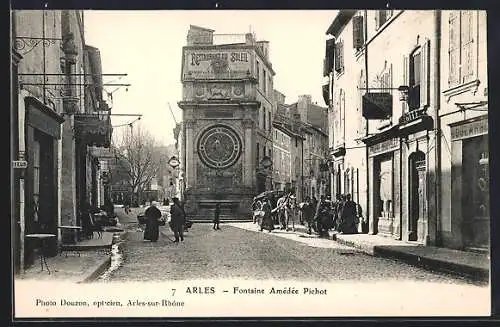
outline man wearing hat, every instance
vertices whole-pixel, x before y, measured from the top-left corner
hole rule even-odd
[[[184,240],[183,234],[184,230],[184,226],[186,221],[184,211],[181,206],[178,198],[174,196],[173,200],[173,204],[170,209],[171,218],[170,225],[171,228],[174,233],[175,240],[174,242],[176,243]]]

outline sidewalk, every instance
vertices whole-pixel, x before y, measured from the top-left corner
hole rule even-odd
[[[42,272],[39,257],[35,258],[34,263],[15,279],[22,280],[64,281],[79,283],[84,283],[93,281],[105,271],[109,266],[111,262],[111,250],[113,242],[113,232],[103,232],[102,239],[98,239],[96,234],[94,239],[83,241],[69,247],[65,247],[65,250],[53,257],[47,257],[46,261],[51,273],[49,274],[44,265]]]
[[[376,235],[362,234],[354,234],[350,235],[340,234],[333,234],[332,239],[342,244],[351,246],[357,248],[370,255],[394,259],[412,265],[432,270],[456,274],[464,277],[479,281],[488,281],[489,277],[490,262],[489,255],[481,254],[450,249],[431,246],[425,246],[413,243],[395,240],[390,238]]]
[[[362,234],[339,234],[329,230],[329,238],[340,244],[359,249],[365,253],[374,256],[378,256],[393,259],[426,269],[445,272],[484,282],[489,280],[490,262],[489,256],[481,254],[431,246],[425,246],[413,243],[395,240],[390,238],[376,235]],[[295,233],[307,233],[307,227],[300,224],[295,224]]]

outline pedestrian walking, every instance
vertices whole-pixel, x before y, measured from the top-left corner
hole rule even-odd
[[[351,200],[351,195],[346,193],[345,197],[345,201],[343,204],[341,214],[341,220],[339,228],[339,232],[343,234],[357,234],[357,224],[358,220],[357,213],[357,206],[355,202]]]
[[[270,233],[274,228],[274,223],[271,212],[271,203],[269,199],[265,199],[264,202],[261,210],[262,210],[264,214],[261,221],[260,227],[260,231],[264,231],[262,230],[267,228]]]
[[[184,227],[186,223],[186,219],[184,211],[182,207],[178,198],[174,196],[173,200],[173,204],[170,209],[171,219],[170,224],[169,224],[174,234],[175,239],[173,243],[178,243],[180,238],[180,242],[184,240]]]
[[[216,203],[214,214],[214,218],[213,223],[214,223],[213,228],[215,230],[219,230],[220,212],[220,203]]]
[[[341,212],[343,203],[341,194],[337,194],[336,196],[336,200],[333,205],[333,225],[334,229],[338,231],[339,229],[340,219],[341,221],[340,216]]]
[[[159,227],[160,223],[159,221],[162,216],[161,212],[156,206],[152,199],[150,202],[150,206],[146,209],[145,213],[146,219],[146,227],[144,233],[144,239],[152,242],[156,242],[159,237]]]

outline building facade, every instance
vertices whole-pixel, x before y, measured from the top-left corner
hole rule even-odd
[[[322,195],[326,196],[330,194],[329,185],[327,160],[328,148],[328,109],[313,103],[310,95],[301,95],[295,105],[297,109],[297,113],[300,120],[300,124],[304,140],[302,160],[304,169],[302,174],[304,182],[303,196],[319,199]]]
[[[326,41],[325,76],[329,84],[324,87],[325,102],[329,102],[329,109],[328,120],[330,124],[329,129],[329,152],[330,190],[332,195],[351,194],[353,200],[359,204],[362,209],[366,210],[368,203],[366,147],[361,140],[368,135],[367,124],[361,113],[361,98],[366,86],[366,75],[365,58],[360,41],[356,36],[355,32],[365,32],[359,26],[359,20],[364,18],[361,11],[349,10],[342,10],[332,23],[327,32],[332,37]]]
[[[183,141],[182,150],[185,189],[184,194],[185,210],[188,215],[203,219],[211,219],[209,213],[217,203],[221,203],[221,215],[230,214],[234,217],[247,217],[251,209],[251,200],[258,192],[270,188],[272,176],[268,167],[262,167],[261,163],[263,159],[272,157],[272,105],[274,72],[269,61],[267,42],[256,41],[252,34],[244,35],[241,43],[221,44],[214,44],[214,30],[191,26],[187,38],[187,44],[183,49],[183,60],[182,67],[183,99],[178,103],[183,112]]]
[[[438,168],[441,173],[437,182],[439,205],[438,235],[440,244],[449,247],[487,252],[489,248],[490,233],[489,158],[488,129],[488,82],[487,59],[487,18],[486,11],[470,10],[455,10],[441,12],[440,86],[439,133],[436,145],[440,150],[439,164]]]
[[[327,31],[334,38],[326,42],[325,74],[330,77],[328,91],[331,102],[331,118],[334,123],[333,134],[330,140],[333,171],[333,188],[336,193],[357,193],[352,186],[353,177],[345,176],[345,171],[358,173],[358,185],[367,185],[366,190],[359,189],[361,205],[369,226],[360,226],[360,230],[405,241],[459,248],[484,248],[489,220],[487,185],[488,181],[487,110],[486,49],[486,13],[475,11],[463,11],[341,10]],[[462,208],[464,187],[470,195],[466,206]],[[463,155],[461,151],[469,151],[470,156]]]
[[[78,209],[80,204],[78,200],[79,171],[90,171],[86,181],[93,193],[86,198],[93,197],[97,204],[97,161],[92,170],[90,161],[80,163],[78,159],[82,156],[88,156],[87,147],[84,153],[80,152],[77,145],[86,131],[93,135],[99,135],[105,144],[111,134],[111,127],[108,118],[97,117],[91,120],[92,127],[80,128],[77,115],[83,112],[96,112],[102,105],[88,106],[89,101],[95,102],[96,98],[88,94],[99,87],[94,78],[87,75],[85,67],[91,68],[85,58],[85,46],[83,32],[83,20],[81,11],[61,10],[48,11],[42,10],[12,11],[12,83],[11,87],[13,120],[12,143],[12,159],[25,164],[24,168],[16,169],[11,187],[13,196],[11,204],[12,210],[14,248],[15,267],[17,272],[22,272],[24,266],[32,264],[35,256],[34,249],[36,245],[24,235],[35,233],[48,233],[58,236],[48,241],[48,254],[55,255],[61,238],[59,225],[79,225]]]

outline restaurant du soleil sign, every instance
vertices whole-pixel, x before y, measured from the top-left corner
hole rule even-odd
[[[200,78],[204,79],[217,78],[223,75],[227,75],[228,78],[233,78],[244,77],[251,72],[252,55],[248,52],[243,50],[239,51],[227,51],[205,50],[201,50],[185,50],[184,57],[183,78]]]

